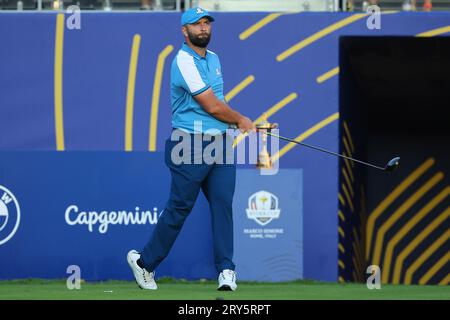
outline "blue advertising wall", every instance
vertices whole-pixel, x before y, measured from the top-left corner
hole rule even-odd
[[[160,212],[167,199],[169,173],[162,160],[164,141],[170,132],[169,66],[182,42],[178,13],[93,13],[81,14],[81,29],[68,29],[64,23],[71,14],[41,13],[0,13],[0,187],[6,209],[0,210],[0,278],[44,277],[49,278],[64,278],[66,267],[71,264],[80,265],[84,279],[131,279],[124,256],[130,248],[140,249],[151,234],[153,226],[149,213],[147,223],[110,225],[105,233],[99,232],[99,222],[90,231],[86,225],[69,225],[65,218],[67,208],[75,204],[80,211],[113,212]],[[210,49],[218,54],[221,60],[226,95],[231,106],[254,120],[267,111],[269,121],[280,123],[280,134],[339,152],[338,57],[338,40],[341,35],[377,36],[382,35],[418,35],[450,26],[450,13],[401,13],[383,14],[379,31],[367,29],[365,14],[301,13],[274,15],[263,21],[270,13],[216,13]],[[302,257],[297,260],[299,273],[294,276],[336,282],[338,273],[338,159],[280,142],[279,168],[301,170],[302,214]],[[191,279],[215,277],[212,259],[210,220],[206,200],[201,195],[171,253],[158,270],[157,275]],[[20,205],[20,222],[14,233],[16,208],[9,194],[14,195]],[[235,218],[237,222],[246,213],[235,208]],[[236,240],[237,253],[242,249]]]

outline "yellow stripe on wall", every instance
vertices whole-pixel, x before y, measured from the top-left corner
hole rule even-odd
[[[225,100],[228,102],[232,99],[239,93],[243,90],[249,85],[253,82],[254,82],[255,78],[253,75],[249,75],[251,76],[248,76],[242,81],[237,85],[229,92],[225,95]]]
[[[56,17],[55,45],[54,75],[54,89],[55,125],[56,143],[56,147],[58,151],[65,151],[64,130],[63,105],[63,58],[64,36],[64,27],[65,23],[64,14],[60,12]]]
[[[244,31],[239,35],[239,40],[244,40],[248,38],[262,28],[282,15],[281,13],[271,13]]]
[[[345,217],[342,212],[343,211],[339,210],[338,213],[340,219],[344,222],[345,222]]]
[[[381,226],[378,230],[376,237],[373,260],[372,259],[372,264],[376,265],[380,265],[381,253],[383,245],[384,240],[384,236],[391,227],[396,222],[419,200],[430,190],[445,177],[444,176],[443,172],[439,172],[430,179],[402,204]]]
[[[133,147],[133,118],[134,106],[135,84],[136,73],[137,67],[139,50],[141,38],[140,34],[135,34],[133,38],[130,60],[129,67],[128,79],[127,90],[126,107],[125,130],[125,151],[132,151]]]
[[[284,98],[266,111],[255,120],[254,123],[257,124],[263,120],[264,120],[264,117],[270,117],[288,104],[297,99],[298,95],[294,92]]]
[[[346,138],[344,135],[343,140],[343,142],[345,149],[351,158],[353,156],[348,143]],[[352,160],[351,163],[352,167],[354,167],[354,163]]]
[[[345,238],[345,233],[341,227],[338,227],[338,231],[342,238]]]
[[[382,277],[382,282],[386,284],[389,280],[392,258],[395,246],[405,237],[408,232],[409,232],[426,216],[440,203],[450,194],[450,187],[446,187],[446,188],[430,201],[413,217],[389,240],[383,262]]]
[[[268,118],[290,103],[298,97],[299,96],[295,93],[291,93],[280,101],[271,107],[262,114],[255,120],[253,122],[255,125],[261,122],[264,118]],[[235,147],[249,134],[239,134],[233,143],[233,147]]]
[[[323,74],[318,77],[317,76],[316,82],[320,84],[335,76],[339,73],[339,67],[336,67],[332,69]]]
[[[441,214],[435,219],[423,230],[408,244],[406,248],[403,249],[397,257],[395,263],[394,269],[393,284],[399,284],[400,280],[401,273],[404,261],[415,248],[432,232],[442,223],[447,220],[450,213],[450,207]]]
[[[351,161],[345,158],[343,159],[346,167],[347,167],[347,171],[349,174],[351,181],[354,182],[354,177],[351,166],[350,161],[351,163]],[[344,150],[342,153],[343,156],[347,157],[351,157],[352,156],[348,155]]]
[[[436,162],[433,158],[429,158],[415,170],[393,190],[374,210],[369,216],[367,223],[366,242],[366,260],[369,260],[371,243],[372,243],[372,236],[376,220],[393,201],[420,177],[427,170]]]
[[[338,193],[338,198],[340,202],[342,205],[343,206],[345,206],[345,201],[340,193]]]
[[[450,230],[446,230],[448,231],[446,232],[440,236],[437,240],[433,242],[433,244],[423,251],[423,252],[416,260],[407,270],[405,275],[405,279],[404,283],[407,284],[411,284],[412,277],[415,272],[431,255],[449,239],[450,235]]]
[[[367,16],[367,14],[354,14],[331,25],[308,37],[289,48],[277,56],[276,60],[280,62],[316,41],[328,35],[333,32],[350,24]]]
[[[353,199],[354,195],[353,187],[347,174],[346,169],[345,167],[342,167],[342,172],[348,188]]]
[[[160,97],[161,87],[162,80],[165,61],[169,54],[173,51],[174,47],[172,45],[168,45],[165,49],[162,50],[158,56],[156,69],[153,88],[151,112],[149,131],[149,151],[156,151],[157,130],[158,114]]]
[[[419,283],[419,284],[423,285],[428,283],[428,282],[443,266],[449,262],[450,256],[450,252],[448,252],[436,263],[420,278]]]
[[[339,112],[337,112],[319,122],[301,134],[294,139],[295,141],[300,142],[304,141],[307,138],[316,132],[330,124],[339,119]],[[292,142],[290,142],[272,157],[272,163],[276,161],[293,148],[296,144]]]
[[[347,123],[344,119],[343,124],[343,126],[346,134],[349,140],[350,146],[353,153],[355,152],[355,148],[353,142],[350,132],[349,128],[348,127]]]
[[[416,37],[432,37],[434,36],[443,34],[448,33],[450,32],[450,26],[447,26],[443,27],[435,29],[421,33],[417,34]]]
[[[448,285],[450,281],[450,273],[448,273],[446,277],[439,282],[439,285]]]
[[[346,187],[344,183],[342,183],[341,186],[343,190],[350,207],[352,213],[353,211],[354,213],[354,207],[351,199]]]

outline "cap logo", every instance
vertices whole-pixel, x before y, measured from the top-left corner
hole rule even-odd
[[[197,8],[196,13],[199,14],[203,13],[203,9],[201,8]]]

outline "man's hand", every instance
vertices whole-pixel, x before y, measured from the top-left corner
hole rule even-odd
[[[238,128],[241,132],[242,133],[249,133],[256,130],[255,126],[251,120],[248,117],[242,116],[237,124]]]

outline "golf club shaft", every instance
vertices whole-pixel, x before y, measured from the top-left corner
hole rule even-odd
[[[301,145],[317,150],[323,152],[330,154],[347,159],[351,161],[352,161],[366,165],[380,170],[385,171],[385,168],[374,165],[366,162],[349,157],[330,151],[314,146],[304,143],[300,142],[281,136],[274,134],[270,132],[267,132],[267,134],[287,141]]]

